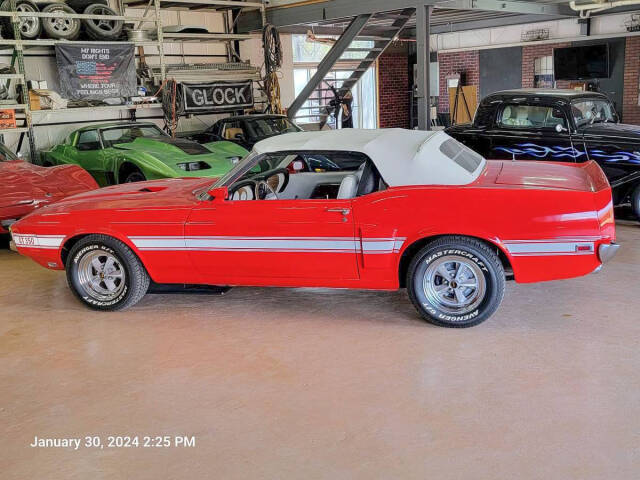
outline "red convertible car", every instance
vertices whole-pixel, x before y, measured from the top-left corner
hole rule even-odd
[[[349,129],[333,131],[292,133],[264,140],[226,175],[212,184],[210,179],[172,179],[120,185],[80,194],[42,209],[16,223],[11,230],[19,252],[52,269],[65,269],[71,289],[82,302],[97,310],[114,310],[130,307],[143,297],[150,283],[306,287],[325,287],[390,290],[406,287],[417,310],[426,320],[441,326],[464,327],[478,324],[493,314],[503,299],[506,277],[524,283],[578,277],[598,270],[617,250],[610,186],[597,163],[559,164],[486,160],[442,132]],[[307,171],[301,158],[329,161],[334,168]]]
[[[76,166],[65,166],[46,168],[29,163],[18,158],[2,144],[0,144],[0,234],[7,234],[9,226],[17,220],[43,205],[49,204],[68,196],[98,188],[97,182],[83,169]]]

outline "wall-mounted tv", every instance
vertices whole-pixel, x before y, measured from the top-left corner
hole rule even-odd
[[[554,49],[554,74],[556,80],[581,80],[597,78],[607,78],[610,76],[609,59],[609,48],[608,44],[598,44],[585,46],[562,48],[558,48]]]

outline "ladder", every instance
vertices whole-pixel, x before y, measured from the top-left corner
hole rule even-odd
[[[391,43],[395,40],[414,14],[415,8],[409,8],[395,12],[382,12],[358,15],[353,19],[320,63],[315,73],[288,109],[287,114],[290,120],[303,120],[316,119],[321,122],[325,121],[333,107],[329,105],[330,95],[336,92],[341,97],[353,88]],[[375,26],[382,20],[391,20],[391,24],[384,27]]]

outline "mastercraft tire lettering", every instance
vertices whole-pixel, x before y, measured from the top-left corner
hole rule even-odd
[[[501,303],[504,294],[505,280],[503,267],[499,259],[489,246],[476,239],[458,236],[449,236],[440,238],[426,245],[414,256],[408,270],[407,279],[407,287],[410,298],[419,313],[429,322],[441,326],[459,328],[477,325],[492,315]]]

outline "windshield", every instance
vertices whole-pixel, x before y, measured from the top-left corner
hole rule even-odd
[[[7,147],[0,143],[0,162],[14,160],[16,160],[18,157],[10,151]]]
[[[165,132],[164,132],[155,125],[129,125],[127,126],[103,129],[101,131],[104,147],[108,148],[116,144],[133,142],[136,138],[141,137],[149,138],[152,137],[166,136]]]
[[[302,131],[301,128],[292,123],[287,117],[266,117],[247,121],[247,135],[251,141],[257,141],[272,136],[282,134]]]
[[[571,107],[573,117],[577,128],[590,124],[597,123],[616,122],[616,116],[613,107],[609,101],[602,99],[581,99],[572,102]]]

